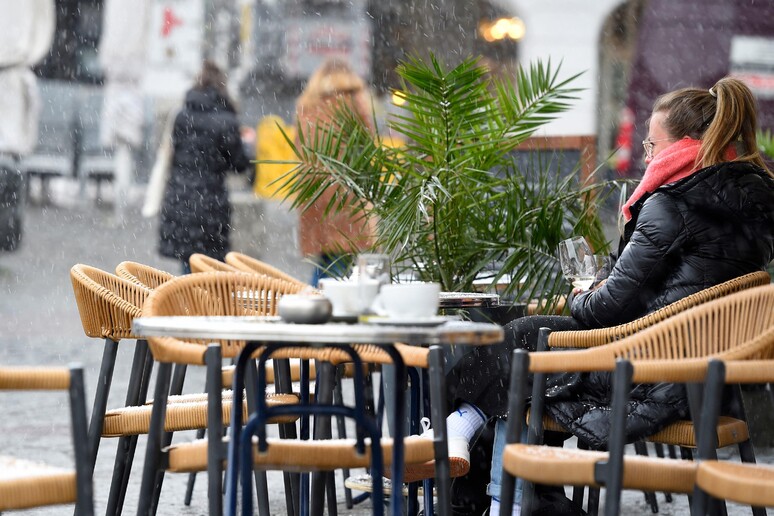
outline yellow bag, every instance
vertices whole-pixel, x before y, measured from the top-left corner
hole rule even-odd
[[[286,124],[281,117],[274,115],[267,115],[258,123],[256,131],[256,157],[257,161],[266,160],[285,160],[292,161],[298,159],[283,135],[282,130],[286,133],[291,140],[295,139],[296,130],[295,126]],[[287,192],[287,188],[282,188],[283,181],[271,184],[295,167],[291,164],[278,164],[256,163],[256,179],[254,183],[254,191],[257,196],[267,198],[275,198],[285,199]]]

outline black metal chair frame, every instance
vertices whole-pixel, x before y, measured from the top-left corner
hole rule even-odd
[[[355,408],[323,404],[308,405],[303,403],[308,397],[302,392],[302,404],[289,407],[267,407],[260,394],[266,391],[265,364],[273,351],[293,345],[283,344],[266,344],[266,349],[258,359],[257,390],[254,395],[257,402],[256,410],[242,430],[242,407],[234,403],[231,421],[231,437],[228,454],[229,458],[226,486],[227,514],[235,515],[237,504],[237,482],[242,482],[242,509],[245,514],[252,514],[252,495],[249,478],[252,467],[252,436],[257,434],[259,451],[267,447],[265,425],[269,418],[280,415],[297,414],[304,416],[341,416],[353,418],[358,425],[357,444],[359,450],[363,450],[364,431],[372,438],[372,478],[380,479],[382,475],[381,450],[378,443],[381,436],[381,430],[366,413],[361,390],[355,389]],[[449,463],[443,450],[446,446],[445,425],[440,425],[435,439],[436,469],[437,478],[442,479],[439,484],[439,500],[449,501]],[[239,356],[234,377],[234,396],[239,396],[245,387],[245,379],[255,361],[251,359],[252,352],[265,343],[249,341]],[[407,372],[402,357],[392,346],[383,346],[395,365],[398,385],[405,385]],[[441,347],[433,346],[430,350],[430,375],[441,378],[443,370],[443,353]],[[402,485],[403,447],[396,444],[393,459],[392,478],[395,485]],[[355,367],[355,381],[357,385],[364,385],[362,362],[355,351],[348,346],[325,345],[342,349],[352,357]],[[445,390],[442,382],[430,382],[431,397],[438,401],[436,410],[445,405]],[[397,389],[395,403],[396,421],[404,420],[405,394],[402,389]],[[376,501],[383,499],[381,482],[374,482],[372,497],[374,501],[374,514],[383,514],[382,504]],[[402,505],[401,489],[394,489],[391,501],[394,513],[400,514]],[[418,413],[419,391],[412,389],[412,413]],[[402,443],[403,435],[402,425],[396,425],[394,440]],[[310,430],[302,418],[301,439],[308,438]],[[308,378],[308,370],[302,361],[302,389]],[[299,514],[306,514],[307,505],[302,501]],[[306,493],[306,485],[302,483],[301,492]],[[441,514],[448,514],[448,510],[441,508]],[[249,403],[251,389],[247,389]]]

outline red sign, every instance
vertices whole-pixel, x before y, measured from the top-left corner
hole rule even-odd
[[[173,12],[171,7],[166,7],[163,12],[163,19],[161,33],[162,37],[168,37],[173,29],[177,26],[182,25],[182,20],[176,16]]]

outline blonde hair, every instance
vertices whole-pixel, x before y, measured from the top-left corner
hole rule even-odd
[[[751,90],[740,80],[730,77],[723,77],[711,89],[685,88],[662,95],[655,100],[653,113],[662,111],[666,113],[663,125],[668,134],[676,140],[687,136],[702,141],[696,163],[702,168],[726,161],[725,154],[728,146],[736,143],[739,154],[735,161],[745,161],[753,163],[773,175],[766,165],[758,148],[756,139],[757,117],[757,105]]]
[[[299,99],[299,104],[311,105],[334,98],[341,95],[353,95],[364,90],[366,86],[364,81],[357,75],[347,63],[339,59],[329,59],[313,73]]]

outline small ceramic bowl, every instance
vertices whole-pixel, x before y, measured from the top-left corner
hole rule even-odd
[[[326,322],[330,319],[332,312],[332,304],[327,298],[320,295],[309,295],[297,294],[295,295],[286,295],[281,297],[278,303],[278,315],[286,322],[304,324],[321,324]]]

